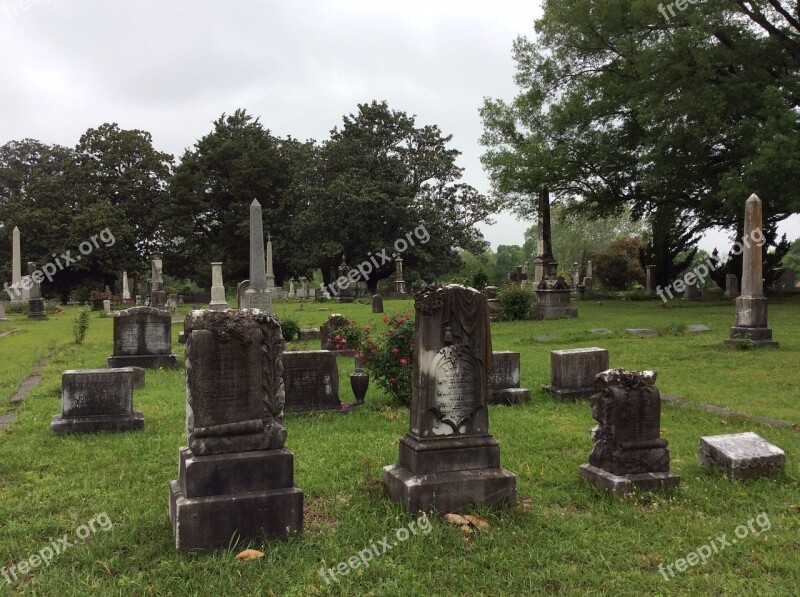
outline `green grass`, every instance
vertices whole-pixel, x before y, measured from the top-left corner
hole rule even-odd
[[[329,587],[318,573],[322,565],[330,568],[409,523],[409,517],[382,495],[380,468],[397,460],[397,441],[407,429],[408,411],[387,406],[385,398],[371,386],[367,407],[349,415],[287,416],[288,446],[295,454],[295,482],[305,491],[306,529],[300,537],[254,545],[267,554],[262,560],[235,562],[231,552],[181,555],[175,551],[167,517],[167,482],[176,477],[178,448],[184,444],[185,394],[182,371],[147,372],[147,386],[135,394],[135,407],[145,413],[146,429],[141,433],[56,438],[49,430],[50,418],[59,411],[60,374],[64,369],[103,367],[111,348],[111,321],[93,316],[84,346],[71,344],[73,308],[42,323],[13,317],[0,330],[19,328],[22,332],[0,340],[0,397],[4,406],[29,369],[48,352],[54,353],[43,380],[20,408],[20,420],[0,436],[0,566],[20,561],[104,511],[114,524],[113,531],[97,533],[11,586],[0,577],[0,592],[46,595],[458,595],[742,595],[795,595],[800,578],[798,490],[800,433],[720,418],[704,412],[664,405],[662,416],[663,437],[671,442],[672,470],[682,476],[682,486],[666,495],[637,494],[620,501],[597,491],[578,478],[577,467],[588,459],[592,421],[587,403],[561,403],[540,391],[549,379],[549,350],[593,345],[609,348],[612,366],[657,370],[660,392],[798,423],[800,309],[794,304],[770,304],[770,323],[781,346],[779,351],[728,351],[722,344],[733,318],[732,304],[683,304],[664,310],[650,303],[581,301],[578,320],[494,324],[494,349],[522,352],[522,383],[534,394],[531,404],[491,409],[491,431],[501,443],[502,465],[517,474],[521,507],[503,511],[478,510],[492,526],[467,537],[457,528],[435,520],[431,534],[412,538]],[[786,472],[766,480],[734,483],[697,465],[699,436],[753,430],[788,452]],[[671,563],[725,532],[730,540],[735,529],[765,511],[773,529],[747,538],[667,582],[658,571],[658,565]],[[340,312],[362,323],[381,324],[368,306],[327,304],[276,305],[277,315],[297,318],[303,327],[320,324],[330,312]],[[624,338],[625,327],[653,327],[669,334],[658,338]],[[340,360],[342,401],[352,400],[347,377],[353,359]],[[680,332],[689,323],[707,323],[713,332],[694,336]],[[612,328],[614,337],[592,337],[588,328]],[[387,310],[409,310],[410,303],[387,302]],[[555,335],[557,340],[535,342],[538,335]]]

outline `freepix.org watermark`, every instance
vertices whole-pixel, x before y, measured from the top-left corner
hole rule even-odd
[[[702,263],[686,274],[665,287],[657,286],[656,292],[664,304],[669,300],[674,298],[673,289],[675,293],[681,293],[685,291],[687,287],[697,284],[703,284],[711,272],[715,271],[721,266],[721,261],[719,258],[709,257],[709,259]],[[751,233],[743,238],[741,243],[738,241],[733,245],[732,254],[737,256],[741,254],[745,248],[749,248],[754,244],[762,246],[767,242],[761,229],[754,229]]]
[[[735,538],[728,539],[725,532],[715,538],[709,537],[709,543],[699,547],[682,558],[676,560],[671,564],[659,564],[658,569],[667,582],[676,576],[675,571],[684,572],[691,566],[696,566],[700,564],[706,564],[712,556],[719,553],[723,550],[752,535],[756,536],[771,529],[772,525],[765,511],[742,525],[737,526],[734,532]],[[760,530],[755,528],[756,522]]]
[[[391,262],[418,242],[423,245],[430,241],[430,235],[423,223],[411,232],[406,233],[404,237],[398,238],[393,245],[394,252],[390,255],[387,248],[375,253],[368,253],[368,259],[356,267],[351,268],[346,276],[341,276],[327,286],[320,284],[322,291],[334,296],[338,295],[341,290],[345,290],[359,281],[367,281],[372,273],[376,271],[386,264]]]
[[[368,568],[374,558],[379,557],[420,532],[425,535],[430,534],[433,525],[425,512],[418,518],[410,522],[407,527],[400,527],[395,532],[393,541],[388,535],[377,542],[371,542],[369,546],[349,558],[330,568],[321,567],[319,573],[329,586],[334,581],[338,582],[337,575],[344,576],[360,568]]]
[[[54,0],[18,0],[4,3],[2,9],[6,16],[11,17],[17,17],[22,13],[27,11],[38,5],[51,3]]]
[[[89,240],[81,242],[78,246],[79,255],[72,256],[72,251],[68,250],[60,255],[52,253],[53,261],[47,263],[28,275],[22,277],[17,284],[4,283],[4,290],[9,296],[12,301],[19,301],[22,297],[22,290],[29,290],[36,284],[40,284],[46,279],[51,283],[56,274],[73,264],[81,260],[82,256],[88,256],[96,249],[100,248],[102,241],[104,248],[109,248],[115,244],[115,238],[109,227],[99,233],[91,236]]]
[[[658,9],[666,21],[670,22],[672,17],[673,18],[677,16],[675,11],[676,7],[678,11],[684,11],[691,5],[696,5],[701,3],[701,0],[675,0],[675,1],[664,6],[664,4],[659,4]],[[666,12],[669,11],[669,14]]]
[[[8,585],[19,580],[21,576],[28,575],[41,566],[47,567],[54,558],[74,546],[82,543],[100,530],[107,532],[112,531],[113,523],[107,514],[104,512],[96,515],[85,524],[75,530],[72,541],[69,534],[64,534],[62,538],[50,539],[50,544],[42,548],[37,552],[11,566],[7,566],[0,569],[0,573]]]

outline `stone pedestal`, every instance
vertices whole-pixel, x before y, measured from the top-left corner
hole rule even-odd
[[[301,532],[303,525],[303,492],[293,484],[293,454],[284,447],[287,432],[283,424],[284,392],[282,355],[284,346],[279,323],[272,314],[251,310],[193,311],[185,320],[186,346],[187,436],[189,445],[179,451],[179,479],[169,483],[169,512],[176,548],[180,551],[225,548],[243,540],[288,536]]]
[[[700,437],[699,461],[702,466],[712,469],[717,468],[725,470],[730,480],[743,480],[767,476],[784,468],[786,460],[786,455],[784,451],[752,432],[745,433]]]
[[[581,466],[578,472],[587,480],[598,487],[611,490],[619,496],[636,487],[649,490],[658,490],[667,486],[678,486],[680,477],[669,472],[670,457],[666,440],[660,439],[660,420],[661,398],[655,384],[656,374],[650,371],[642,372],[632,372],[621,369],[611,369],[596,376],[596,393],[591,397],[590,402],[593,418],[599,422],[591,433],[594,446],[589,458],[589,463]]]
[[[131,367],[139,367],[152,369],[178,367],[177,356],[171,353],[171,316],[163,310],[150,307],[136,307],[114,313],[114,353],[106,359],[108,368]]]
[[[32,298],[28,300],[28,306],[29,308],[27,318],[30,320],[44,320],[48,318],[45,308],[45,303],[43,298]]]
[[[520,387],[520,352],[502,351],[493,353],[493,364],[489,374],[491,393],[490,404],[516,404],[530,401],[531,397],[530,390]]]
[[[780,344],[772,339],[772,330],[767,327],[767,319],[768,303],[765,297],[741,296],[736,299],[736,324],[730,328],[730,336],[726,341],[727,346],[735,346],[737,339],[747,339],[763,347],[777,348]]]
[[[542,388],[557,397],[568,400],[575,400],[579,398],[587,398],[595,393],[595,381],[596,375],[609,369],[609,355],[607,350],[595,347],[587,348],[560,350],[551,351],[551,384]]]
[[[50,430],[58,434],[103,432],[107,431],[118,432],[144,429],[144,418],[142,413],[133,410],[133,395],[135,380],[135,371],[131,368],[87,370],[69,370],[62,373],[62,413],[53,417]]]
[[[571,289],[563,277],[553,275],[546,275],[536,288],[537,301],[531,312],[531,318],[537,320],[543,320],[563,318],[576,318],[578,313],[577,308],[571,305]],[[554,263],[551,267],[555,267]]]
[[[475,505],[513,505],[516,500],[516,476],[500,466],[499,444],[488,432],[488,373],[492,364],[491,340],[486,298],[474,289],[451,285],[427,287],[416,295],[416,332],[410,429],[400,441],[398,464],[383,468],[383,483],[388,495],[410,513],[434,510],[443,513],[470,511]]]

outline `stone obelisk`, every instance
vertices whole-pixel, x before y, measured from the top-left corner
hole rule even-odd
[[[127,273],[126,271],[123,271],[122,282],[123,287],[122,290],[122,298],[125,302],[131,299],[129,287],[129,283]]]
[[[741,294],[736,300],[736,323],[731,329],[730,338],[726,339],[726,344],[733,347],[739,339],[747,339],[760,346],[778,348],[778,343],[772,339],[772,330],[767,327],[767,300],[763,294],[763,246],[757,242],[756,236],[763,241],[762,218],[762,202],[758,196],[754,194],[746,201],[743,246],[744,244],[741,290]]]
[[[267,290],[262,212],[260,203],[255,199],[250,206],[250,273],[249,286],[243,294],[242,303],[242,308],[259,309],[272,314],[272,301],[271,296]]]
[[[268,235],[266,249],[266,287],[271,293],[275,287],[275,279],[273,267],[273,255],[271,235]]]
[[[212,276],[211,299],[208,308],[212,310],[223,310],[229,308],[225,296],[225,290],[223,282],[222,266],[222,262],[215,262],[211,263],[212,269]]]
[[[163,257],[161,253],[153,253],[151,256],[151,293],[150,306],[157,309],[166,310],[167,298],[164,288],[163,277]]]
[[[12,257],[12,286],[16,291],[15,301],[21,301],[30,299],[30,288],[24,288],[21,284],[22,273],[21,256],[21,248],[20,231],[18,227],[14,227],[13,232]]]
[[[548,187],[544,187],[539,196],[538,205],[539,211],[537,228],[539,236],[537,246],[539,253],[534,260],[534,268],[535,284],[538,285],[544,277],[555,273],[557,269],[557,263],[552,252],[551,220],[550,215],[550,199]]]
[[[534,319],[572,318],[577,317],[577,308],[571,305],[571,288],[564,278],[558,275],[558,264],[552,252],[552,245],[549,189],[544,186],[539,197],[539,217],[542,225],[540,231],[541,252],[534,261],[536,285],[535,289],[536,297],[536,303],[530,315]]]

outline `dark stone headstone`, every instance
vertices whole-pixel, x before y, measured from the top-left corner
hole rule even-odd
[[[390,497],[410,513],[433,510],[445,513],[468,510],[476,504],[489,505],[514,504],[516,499],[516,476],[500,466],[499,444],[488,432],[488,404],[489,392],[488,373],[492,366],[491,334],[486,298],[477,290],[455,285],[426,287],[416,295],[416,332],[411,414],[409,431],[400,441],[399,464],[383,468],[383,483]]]
[[[700,464],[709,469],[719,468],[724,469],[731,480],[743,480],[767,476],[784,468],[786,460],[786,455],[784,451],[752,432],[744,433],[701,437],[700,441],[699,458]]]
[[[54,433],[87,433],[103,431],[119,431],[140,430],[144,428],[143,413],[133,410],[134,371],[132,368],[85,370],[67,370],[62,375],[62,413],[53,417],[50,427]]]
[[[170,483],[169,510],[176,547],[180,551],[194,549],[209,550],[228,547],[233,541],[292,535],[303,531],[303,493],[293,483],[293,454],[284,447],[287,432],[283,424],[284,394],[282,355],[284,344],[279,323],[272,314],[259,310],[192,311],[185,320],[186,346],[187,430],[189,445],[179,452],[179,479]]]
[[[331,342],[330,338],[333,331],[346,325],[347,325],[347,320],[342,314],[330,314],[327,320],[320,328],[321,350],[334,350],[335,343]]]
[[[551,351],[551,384],[542,388],[546,391],[561,399],[574,400],[580,398],[586,398],[595,393],[595,381],[596,375],[609,369],[609,354],[607,350],[595,347],[587,348],[560,350]]]
[[[318,341],[322,338],[320,329],[316,328],[304,328],[299,331],[299,341]]]
[[[489,375],[491,390],[490,404],[515,404],[531,401],[530,390],[520,388],[520,352],[502,351],[493,353],[493,363]]]
[[[322,350],[317,351],[291,351],[283,353],[283,375],[286,398],[286,411],[298,413],[306,413],[314,411],[340,411],[342,406],[339,397],[339,376],[336,356],[333,352]]]
[[[106,359],[109,368],[128,367],[138,367],[154,369],[177,366],[177,356],[171,353],[171,316],[163,310],[150,307],[136,307],[113,313],[114,343],[114,354]]]
[[[656,374],[652,371],[634,372],[618,369],[612,369],[596,375],[596,393],[590,398],[593,419],[599,422],[591,432],[594,447],[589,458],[589,463],[580,467],[580,474],[593,484],[614,491],[618,496],[627,493],[635,486],[645,489],[655,490],[665,486],[678,486],[681,477],[669,472],[670,458],[666,440],[660,439],[660,421],[661,401],[660,394],[655,385]]]
[[[383,313],[384,311],[383,297],[379,294],[375,294],[372,298],[372,313]]]

